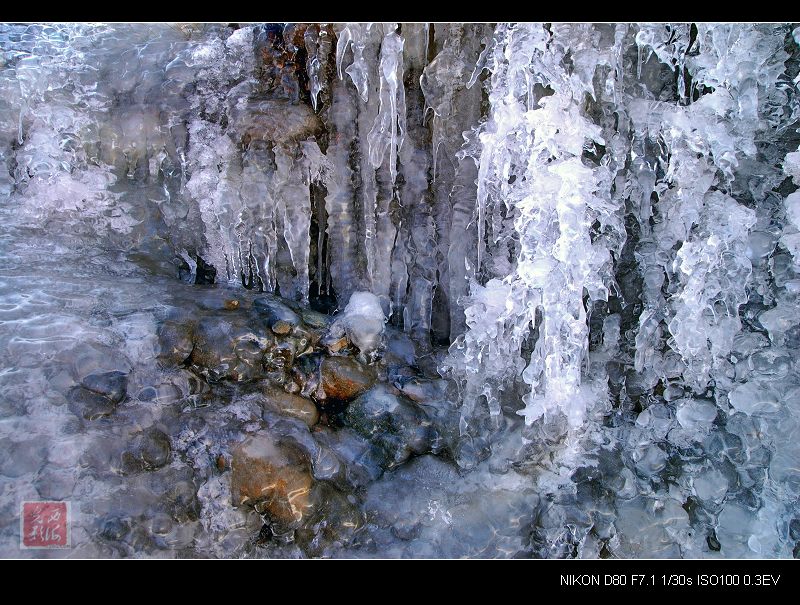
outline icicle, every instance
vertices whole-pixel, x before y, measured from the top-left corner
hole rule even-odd
[[[381,199],[392,196],[391,186],[387,194],[385,188],[378,185],[378,173],[385,169],[381,167],[377,172],[370,160],[370,148],[367,134],[372,128],[379,110],[379,100],[378,87],[380,80],[377,76],[379,61],[380,46],[383,36],[380,28],[368,26],[364,39],[362,58],[370,73],[370,91],[367,102],[360,98],[357,102],[357,139],[359,162],[354,168],[359,175],[360,184],[357,189],[358,200],[353,209],[360,208],[356,230],[364,235],[361,242],[357,242],[357,249],[363,253],[365,287],[378,295],[374,282],[377,272],[376,268],[377,240],[378,231],[377,222],[377,210]],[[393,235],[390,230],[385,236]],[[388,167],[386,167],[387,177],[388,182]]]
[[[307,67],[312,105],[316,112],[318,109],[318,98],[323,89],[325,84],[323,79],[332,43],[331,36],[324,24],[319,26],[309,26],[304,33],[304,41],[307,52]],[[340,78],[341,73],[339,69]]]
[[[364,59],[363,54],[368,34],[368,25],[349,23],[338,34],[338,40],[336,54],[336,64],[339,80],[343,79],[342,68],[344,56],[349,46],[352,50],[354,59],[352,64],[345,71],[350,77],[364,102],[368,102],[368,69]]]
[[[18,124],[18,132],[17,141],[18,145],[24,145],[24,136],[23,123],[25,111],[25,106],[23,105],[20,109],[19,113]]]
[[[304,184],[308,187],[310,197],[310,188],[312,184],[323,184],[329,180],[333,167],[328,158],[322,154],[317,143],[312,141],[301,142],[302,154],[302,167]],[[318,294],[321,294],[321,290],[323,270],[323,244],[325,229],[324,209],[320,208],[317,215],[319,229],[317,243],[317,266]],[[309,218],[311,211],[311,202],[309,197]],[[309,296],[306,292],[306,301]]]
[[[318,227],[317,244],[317,295],[320,296],[324,293],[329,295],[329,277],[324,270],[327,265],[325,254],[324,243],[325,233],[327,229],[327,225],[325,209],[323,204],[319,204],[317,208],[317,223]]]
[[[581,104],[586,82],[564,74],[562,58],[569,51],[578,64],[609,64],[610,50],[588,49],[587,59],[579,56],[580,49],[571,46],[570,29],[551,33],[537,25],[498,26],[489,66],[491,72],[490,117],[479,134],[478,231],[482,240],[487,209],[496,219],[499,204],[514,210],[513,225],[519,244],[513,247],[499,246],[490,266],[485,260],[483,241],[479,241],[480,268],[506,276],[503,280],[491,279],[483,288],[474,282],[466,313],[469,330],[453,344],[447,367],[476,374],[474,383],[467,377],[466,398],[485,396],[491,414],[499,413],[498,394],[520,374],[531,390],[524,397],[526,423],[560,411],[574,427],[580,425],[592,401],[582,394],[582,364],[588,349],[588,330],[583,298],[585,288],[593,299],[607,297],[605,284],[612,279],[609,246],[618,247],[621,235],[592,243],[589,230],[594,221],[618,231],[621,227],[618,208],[610,198],[610,173],[606,167],[589,168],[580,159],[590,142],[605,145],[600,128],[581,115]],[[530,73],[552,88],[555,94],[538,99],[538,109],[528,110]],[[519,352],[535,321],[537,307],[542,313],[539,336],[527,367]],[[506,270],[508,249],[517,250],[515,265]],[[498,242],[504,228],[499,222],[493,229],[494,242]]]
[[[238,162],[238,152],[229,137],[225,136],[218,125],[196,120],[190,124],[189,133],[191,143],[187,160],[190,177],[186,184],[186,191],[198,202],[208,245],[204,259],[217,269],[217,278],[234,283],[239,280],[239,271],[237,263],[239,243],[235,230],[237,222],[234,217],[240,215],[242,204],[237,191],[241,168]]]
[[[190,269],[190,278],[189,283],[195,283],[197,272],[197,262],[189,254],[185,249],[180,252],[181,258],[186,262]]]
[[[358,246],[355,238],[356,228],[353,205],[353,201],[355,194],[353,182],[353,169],[350,163],[351,145],[356,138],[356,99],[347,89],[343,83],[336,81],[332,86],[331,120],[333,127],[330,146],[327,151],[327,157],[333,167],[325,182],[327,193],[325,204],[328,217],[327,233],[329,240],[328,248],[330,256],[330,280],[338,300],[348,301],[353,291],[363,289],[359,272]]]
[[[756,155],[755,142],[759,128],[759,100],[768,98],[783,68],[782,40],[767,26],[747,31],[745,25],[698,25],[697,54],[686,66],[694,82],[714,91],[686,106],[663,103],[637,107],[633,113],[639,122],[654,126],[651,138],[659,136],[665,148],[661,161],[665,178],[657,184],[661,218],[651,234],[658,247],[658,262],[669,277],[674,293],[663,304],[673,349],[680,353],[688,368],[684,377],[696,389],[703,391],[714,370],[732,348],[732,340],[740,328],[737,308],[747,300],[746,288],[751,269],[746,253],[749,230],[756,220],[753,212],[717,190],[717,174],[722,174],[724,182],[732,183],[741,158]],[[640,46],[646,45],[668,66],[682,66],[688,41],[688,27],[643,26],[635,38]],[[648,278],[655,270],[655,257],[644,264],[645,294],[652,300],[662,299],[658,281],[648,288]],[[738,114],[735,121],[719,121],[719,117],[727,112]],[[643,312],[640,334],[646,335],[645,322],[653,322]],[[751,191],[755,203],[767,192]],[[752,70],[757,63],[764,74],[759,79]],[[718,282],[729,284],[720,294]],[[676,96],[681,100],[685,91],[678,89]],[[682,244],[676,254],[673,250],[678,243]],[[655,345],[641,343],[650,350]]]
[[[247,246],[255,260],[256,269],[255,273],[262,287],[271,292],[275,290],[277,276],[276,272],[277,266],[278,238],[274,180],[275,166],[271,151],[266,143],[252,144],[244,154],[240,195],[246,207],[242,220],[246,227],[241,237],[242,247]]]
[[[486,69],[489,56],[494,52],[493,42],[484,38],[482,41],[484,48],[481,52],[476,62],[472,73],[465,87],[469,90],[476,83],[482,72]]]
[[[643,62],[643,57],[642,48],[643,48],[641,44],[637,44],[637,64],[636,62],[637,70],[637,80],[641,81],[641,73]]]
[[[403,85],[402,60],[403,54],[403,40],[395,31],[396,23],[386,27],[387,31],[381,46],[379,75],[380,73],[380,109],[372,129],[367,136],[369,147],[369,157],[374,168],[381,167],[387,148],[389,149],[389,166],[393,184],[397,175],[397,154],[403,143],[406,127],[405,93]]]
[[[405,228],[400,235],[407,241],[405,253],[409,255],[407,269],[409,284],[408,298],[403,309],[404,329],[411,334],[423,349],[430,347],[431,324],[434,291],[437,285],[437,237],[430,185],[430,151],[428,147],[428,131],[422,125],[426,102],[420,89],[411,89],[407,96],[408,128],[400,153],[400,159],[403,181],[399,194]],[[427,53],[424,28],[415,24],[407,24],[403,26],[405,46],[400,73],[405,73],[410,81],[418,81],[426,65]],[[407,107],[403,107],[403,119]],[[390,167],[394,165],[390,159]]]
[[[444,131],[447,119],[454,113],[453,98],[456,93],[456,88],[461,82],[463,74],[458,68],[459,54],[454,42],[448,45],[445,41],[445,48],[426,66],[420,79],[420,88],[424,95],[426,107],[433,112],[432,129],[432,160],[433,164],[432,181],[436,182],[438,173],[437,168],[439,153],[445,137]]]
[[[308,268],[310,248],[309,244],[311,217],[310,184],[310,175],[314,169],[305,155],[297,156],[277,146],[275,150],[276,172],[276,197],[284,217],[283,235],[290,253],[295,276],[291,283],[291,289],[281,286],[282,295],[306,303],[308,302],[309,288],[309,277]]]
[[[480,118],[481,92],[480,87],[465,88],[471,68],[481,53],[481,43],[487,26],[479,24],[442,24],[435,27],[435,43],[441,50],[426,67],[420,79],[420,87],[425,97],[425,102],[434,114],[431,121],[433,174],[432,185],[434,198],[433,211],[438,247],[438,295],[445,309],[433,309],[439,314],[432,323],[438,337],[454,339],[465,330],[464,313],[457,300],[468,293],[467,268],[467,256],[474,254],[475,240],[474,222],[476,167],[472,157],[455,157],[465,143],[464,133],[475,128]]]

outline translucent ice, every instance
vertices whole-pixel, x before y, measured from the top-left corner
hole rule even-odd
[[[403,143],[405,127],[405,93],[402,84],[402,71],[403,39],[394,31],[392,26],[387,26],[385,36],[382,42],[379,71],[380,85],[379,90],[380,108],[373,127],[367,136],[370,160],[374,168],[379,168],[383,162],[387,147],[389,151],[389,164],[391,177],[393,183],[397,175],[397,154]]]
[[[344,327],[348,338],[360,351],[367,358],[373,355],[382,344],[384,329],[386,318],[380,300],[373,293],[357,291],[353,293],[343,313],[335,322]]]

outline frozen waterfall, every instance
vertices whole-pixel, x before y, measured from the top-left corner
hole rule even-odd
[[[46,241],[54,233],[74,238],[74,250],[112,250],[105,260],[87,260],[90,272],[114,274],[116,263],[141,262],[157,274],[195,284],[271,293],[328,315],[336,310],[357,335],[359,304],[378,327],[361,338],[364,364],[379,354],[383,320],[413,346],[415,368],[442,388],[456,415],[451,457],[461,469],[503,478],[510,495],[519,476],[532,477],[539,500],[531,505],[532,534],[523,548],[535,556],[712,556],[749,557],[790,557],[800,549],[800,299],[800,30],[784,24],[504,24],[329,23],[248,25],[85,24],[0,25],[0,197],[16,224]]]

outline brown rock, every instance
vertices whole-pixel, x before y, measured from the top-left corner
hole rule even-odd
[[[306,462],[299,453],[288,447],[280,444],[270,434],[262,434],[248,438],[233,449],[231,465],[232,471],[231,486],[233,506],[252,505],[261,513],[267,512],[274,521],[292,527],[299,527],[312,511],[311,492],[313,481]]]
[[[231,300],[226,300],[224,304],[225,309],[230,310],[234,310],[239,308],[240,304],[239,300],[233,299],[229,299]]]
[[[216,466],[218,471],[223,473],[226,469],[228,465],[224,455],[223,454],[219,454],[216,459]]]
[[[310,400],[298,395],[270,386],[264,390],[265,398],[265,405],[274,409],[283,414],[302,420],[310,427],[314,426],[319,420],[319,413],[315,404]]]
[[[354,398],[368,390],[375,382],[376,376],[373,368],[363,366],[353,359],[348,357],[326,357],[321,364],[322,385],[326,398],[348,401]]]
[[[335,341],[334,341],[327,345],[330,352],[336,353],[348,346],[348,341],[346,337],[343,337]]]
[[[278,335],[288,335],[292,330],[292,325],[285,321],[279,320],[271,325],[271,330]]]
[[[167,321],[159,328],[158,333],[160,347],[159,358],[163,364],[170,366],[182,364],[191,355],[193,348],[193,326],[188,323],[181,324],[173,321]]]

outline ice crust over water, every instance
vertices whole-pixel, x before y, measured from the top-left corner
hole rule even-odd
[[[797,552],[800,493],[797,350],[800,345],[800,163],[797,30],[781,24],[347,24],[273,26],[61,25],[0,26],[0,185],[11,260],[17,228],[37,233],[53,259],[85,254],[82,276],[124,274],[134,255],[153,259],[154,271],[202,282],[211,265],[220,284],[278,292],[299,302],[334,293],[350,341],[368,356],[380,351],[385,319],[415,339],[420,363],[442,371],[459,418],[456,463],[474,477],[425,500],[428,482],[453,474],[427,459],[369,487],[367,507],[394,524],[380,540],[387,553],[459,555],[458,540],[443,537],[453,521],[473,530],[487,519],[505,527],[497,536],[463,540],[469,553],[604,556],[788,557]],[[128,360],[147,358],[157,311],[134,311],[147,304],[143,293],[130,305],[60,308],[43,285],[37,295],[20,295],[22,277],[5,275],[2,312],[8,315],[7,365],[48,373],[54,331],[71,344],[89,336],[125,349]],[[207,534],[199,542],[212,549],[212,532],[242,531],[246,521],[215,502],[228,488],[216,478],[202,485]],[[10,372],[2,377],[8,415],[24,385]],[[484,509],[475,493],[496,488],[503,493],[501,512]],[[419,485],[399,510],[391,510],[394,485]],[[48,328],[20,323],[20,308],[33,315],[41,308]],[[35,465],[27,454],[18,454],[21,478]],[[62,285],[59,296],[81,302],[79,289]],[[5,434],[13,451],[29,451],[19,437]],[[67,468],[47,469],[67,483],[76,479]],[[180,387],[171,384],[155,390],[162,399]],[[31,413],[45,404],[41,385]],[[83,434],[71,448],[91,447]]]

